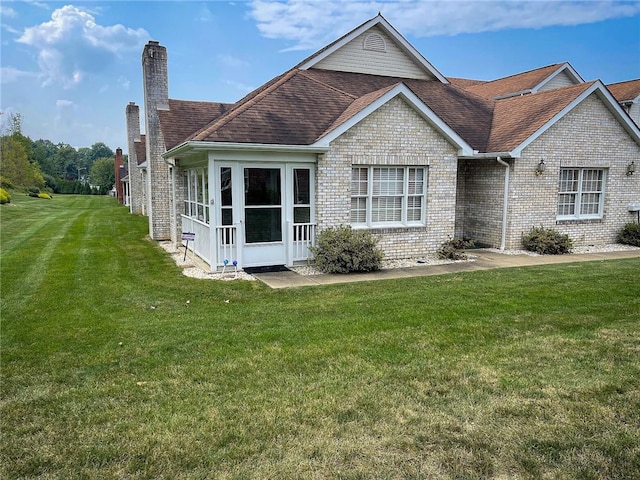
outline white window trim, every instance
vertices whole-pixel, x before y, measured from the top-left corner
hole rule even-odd
[[[184,201],[185,207],[183,215],[189,218],[196,220],[205,224],[209,224],[211,219],[210,214],[210,208],[208,199],[209,193],[206,187],[208,183],[208,167],[198,167],[184,170],[186,182],[186,193]],[[197,214],[200,206],[203,213],[202,217]],[[202,202],[198,197],[202,194]]]
[[[590,167],[561,167],[559,175],[561,174],[563,170],[578,170],[578,180],[577,178],[578,190],[575,192],[561,192],[558,188],[558,195],[565,193],[575,193],[576,198],[575,205],[575,213],[571,215],[563,215],[557,214],[556,218],[558,221],[577,220],[598,220],[603,218],[604,214],[604,200],[608,173],[606,168]],[[583,193],[582,189],[583,181],[583,174],[585,170],[595,170],[603,172],[602,179],[602,188],[599,193],[599,197],[598,214],[581,214],[581,204]],[[556,201],[556,210],[557,212],[558,199]]]
[[[350,200],[355,197],[360,198],[366,198],[366,223],[351,223],[352,228],[356,229],[375,228],[391,228],[422,227],[426,226],[426,205],[428,185],[428,166],[400,165],[352,165],[351,173],[355,169],[367,169],[367,193],[366,197],[362,195],[355,196],[350,194]],[[401,196],[401,221],[395,222],[373,222],[372,217],[373,197],[385,197],[385,195],[373,196],[373,171],[378,168],[383,169],[391,168],[403,170],[403,192]],[[409,195],[409,169],[421,169],[423,172],[423,192],[419,195]],[[408,221],[408,199],[411,197],[422,197],[422,203],[421,214],[419,221]]]

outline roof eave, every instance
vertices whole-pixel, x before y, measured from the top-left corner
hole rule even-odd
[[[203,141],[186,141],[162,154],[163,159],[168,159],[197,153],[205,151],[249,151],[293,153],[324,153],[328,151],[328,147],[311,145],[266,144],[260,143],[213,142]]]

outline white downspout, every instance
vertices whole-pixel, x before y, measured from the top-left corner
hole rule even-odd
[[[504,252],[506,245],[506,233],[507,229],[508,207],[508,195],[509,187],[510,171],[509,164],[502,160],[500,156],[496,157],[497,162],[504,166],[506,168],[505,173],[503,205],[502,232],[501,237],[501,243],[500,250]]]

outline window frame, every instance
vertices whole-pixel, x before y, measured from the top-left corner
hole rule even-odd
[[[351,173],[350,216],[350,223],[353,228],[373,228],[424,227],[426,223],[426,210],[428,183],[428,166],[404,165],[352,165]],[[377,215],[383,215],[393,214],[393,210],[396,209],[394,199],[400,199],[399,220],[389,220],[373,221]],[[397,177],[392,174],[392,170],[402,170],[401,192],[395,191],[393,184],[398,182]],[[354,212],[360,211],[359,217],[365,221],[355,221]],[[358,182],[359,188],[355,190],[353,182]],[[418,220],[415,214],[415,210],[419,210]],[[355,170],[359,171],[356,179]]]
[[[208,183],[208,167],[197,167],[184,170],[185,187],[184,210],[184,215],[195,220],[206,224],[210,224],[210,213]]]
[[[558,189],[556,205],[556,219],[559,221],[592,220],[601,220],[604,216],[604,202],[608,173],[606,168],[582,167],[561,167],[558,179]],[[597,175],[602,177],[594,181],[600,184],[600,189],[587,189],[585,182],[593,182],[593,179],[585,179],[585,172],[598,172]],[[596,205],[592,202],[587,202],[588,196],[598,195],[597,202],[597,213],[582,213],[583,206],[590,203]],[[569,171],[577,172],[577,176],[569,182],[576,184],[575,190],[563,189],[563,182],[567,184],[567,180],[563,178],[563,173]],[[573,195],[573,202],[565,202],[561,205],[569,206],[573,206],[573,213],[569,214],[560,214],[561,198]]]

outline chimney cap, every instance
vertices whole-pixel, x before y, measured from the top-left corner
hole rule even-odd
[[[150,40],[148,43],[148,45],[151,45],[156,46],[160,44],[160,42],[158,41],[154,41]]]

